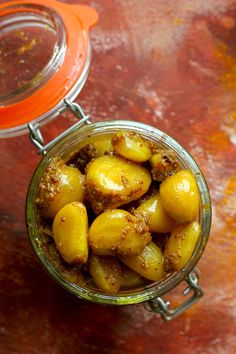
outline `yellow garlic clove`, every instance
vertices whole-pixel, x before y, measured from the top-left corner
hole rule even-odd
[[[63,161],[59,158],[55,158],[50,164],[44,173],[39,185],[39,189],[36,201],[36,203],[41,210],[44,216],[48,217],[53,218],[62,207],[67,204],[74,201],[83,201],[84,197],[84,177],[77,168],[72,167],[65,165]]]
[[[93,210],[97,214],[107,209],[113,209],[137,199],[139,199],[143,194],[147,192],[151,182],[151,177],[149,171],[143,167],[119,157],[113,156],[102,156],[94,159],[87,167],[86,182],[86,188]]]
[[[172,231],[176,223],[167,213],[163,207],[161,203],[160,197],[158,193],[156,195],[148,199],[141,204],[136,210],[136,212],[146,215],[148,218],[149,225],[151,233],[152,232],[163,233],[170,232]]]
[[[165,258],[165,264],[166,270],[171,271],[178,271],[185,267],[189,261],[192,255],[195,248],[200,235],[200,224],[196,221],[189,224],[180,225],[176,227],[176,228],[172,233],[168,241],[167,242],[164,254]]]
[[[123,280],[121,286],[121,288],[126,289],[130,289],[136,287],[142,286],[144,282],[144,281],[143,277],[138,274],[138,273],[127,267],[126,267],[124,271],[124,275]]]
[[[152,154],[147,142],[137,133],[133,132],[119,132],[114,135],[112,139],[112,143],[116,152],[117,153],[122,156],[132,161],[141,163],[146,161],[150,159]]]
[[[135,256],[129,257],[122,257],[121,259],[126,265],[139,274],[143,277],[153,281],[159,281],[163,278],[164,274],[164,258],[163,254],[161,250],[154,242],[150,242],[144,249],[141,253]]]
[[[117,209],[107,211],[99,215],[93,222],[89,230],[89,244],[94,254],[101,255],[122,255],[124,256],[139,254],[151,240],[151,235],[146,224],[143,220],[132,215],[126,211]]]
[[[196,181],[191,171],[187,170],[182,170],[171,176],[165,179],[160,186],[160,194],[161,202],[164,208],[169,215],[179,223],[184,223],[193,221],[197,218],[199,211],[199,193]]]
[[[52,232],[53,230],[53,236],[58,250],[61,255],[67,263],[76,263],[83,264],[87,262],[88,254],[88,223],[87,212],[85,206],[80,202],[74,202],[64,206],[57,214],[55,218],[54,217]]]
[[[101,256],[91,255],[89,258],[89,271],[94,281],[98,288],[109,294],[115,294],[119,291],[121,284],[123,280],[123,272],[121,266],[116,258],[108,256]]]

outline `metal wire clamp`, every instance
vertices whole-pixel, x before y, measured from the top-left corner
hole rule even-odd
[[[157,298],[152,300],[145,303],[145,308],[151,312],[160,313],[164,320],[169,321],[181,314],[199,300],[203,295],[203,291],[198,283],[199,279],[199,275],[197,271],[198,270],[194,270],[190,273],[189,273],[185,280],[188,285],[182,292],[184,296],[188,295],[191,291],[193,292],[192,296],[185,301],[176,308],[171,310],[169,307],[171,302],[167,301],[165,302],[161,297],[157,297]]]
[[[89,120],[89,116],[84,113],[81,107],[78,103],[72,102],[71,103],[68,99],[64,99],[64,101],[66,108],[70,110],[79,120],[79,121],[70,127],[65,131],[63,132],[51,141],[45,145],[44,144],[44,140],[42,134],[40,130],[40,126],[37,122],[36,124],[30,123],[27,124],[30,134],[30,139],[33,144],[38,148],[39,152],[39,154],[45,155],[50,148],[56,143],[63,138],[80,127],[84,124],[92,124]]]

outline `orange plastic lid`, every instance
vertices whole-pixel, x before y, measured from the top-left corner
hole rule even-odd
[[[14,1],[0,5],[0,15],[1,19],[0,30],[0,135],[7,136],[7,133],[17,132],[29,122],[42,119],[55,114],[63,100],[73,89],[81,76],[86,76],[84,71],[88,69],[88,64],[90,53],[88,29],[95,24],[98,18],[97,12],[90,7],[79,5],[69,5],[53,0],[31,0],[29,1]]]

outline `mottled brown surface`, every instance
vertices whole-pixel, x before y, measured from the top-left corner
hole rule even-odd
[[[86,112],[91,114],[93,120],[114,118],[131,119],[149,123],[171,134],[190,150],[202,168],[210,187],[213,205],[213,226],[208,246],[199,264],[201,275],[201,284],[205,291],[205,297],[185,314],[170,323],[164,323],[159,316],[145,311],[142,305],[123,307],[105,307],[77,300],[63,290],[50,279],[38,263],[27,237],[24,218],[24,204],[29,181],[39,159],[27,136],[0,141],[1,186],[0,205],[1,220],[0,241],[0,353],[41,354],[95,354],[110,353],[114,354],[143,353],[187,354],[191,353],[234,354],[236,350],[236,121],[236,0],[84,0],[80,3],[93,5],[100,14],[100,21],[92,33],[93,60],[89,79],[79,99]],[[50,139],[74,120],[66,113],[67,120],[60,119],[47,126],[45,135]]]

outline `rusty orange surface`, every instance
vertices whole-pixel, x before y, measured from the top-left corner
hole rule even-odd
[[[97,10],[101,18],[91,34],[93,53],[92,66],[87,84],[77,100],[94,121],[106,119],[132,119],[153,125],[173,136],[189,150],[202,168],[210,189],[213,206],[213,224],[209,242],[198,267],[201,273],[201,285],[205,292],[204,298],[185,313],[167,324],[157,315],[148,312],[140,305],[121,307],[106,307],[77,300],[63,290],[48,277],[35,257],[27,236],[24,217],[25,199],[31,176],[39,160],[36,151],[26,135],[19,137],[0,141],[0,183],[1,187],[0,208],[0,354],[20,353],[25,354],[77,354],[101,354],[105,353],[120,354],[194,353],[205,354],[236,354],[236,130],[236,0],[230,0],[84,0],[63,2],[92,5]],[[74,121],[73,117],[68,113],[43,129],[47,140],[52,138]],[[175,300],[175,295],[171,293],[168,297]]]

